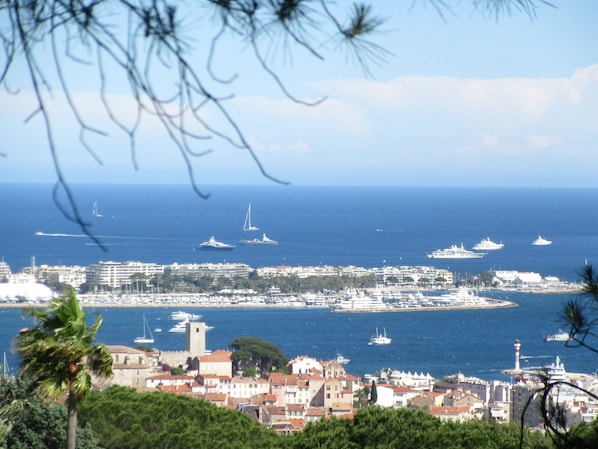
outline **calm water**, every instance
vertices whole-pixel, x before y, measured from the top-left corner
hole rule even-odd
[[[388,313],[334,313],[324,309],[186,309],[203,315],[202,320],[215,328],[207,333],[207,348],[212,349],[226,348],[229,342],[241,336],[250,336],[262,338],[279,346],[288,357],[293,358],[299,355],[308,355],[329,360],[339,352],[352,360],[346,367],[349,372],[358,375],[370,373],[385,367],[428,373],[435,377],[461,372],[486,379],[509,379],[499,372],[514,366],[514,341],[517,337],[522,343],[522,355],[529,357],[521,366],[538,366],[552,362],[557,354],[561,356],[568,371],[593,372],[598,369],[598,359],[584,350],[565,348],[563,343],[545,343],[543,337],[559,330],[558,313],[569,295],[534,295],[518,293],[507,295],[494,292],[493,296],[509,299],[518,303],[520,307],[505,309]],[[163,328],[162,333],[154,333],[156,347],[167,350],[184,350],[184,335],[166,332],[174,323],[169,317],[171,311],[176,309],[158,308],[127,309],[108,308],[99,310],[87,309],[91,319],[97,311],[105,318],[98,339],[108,344],[133,345],[133,339],[142,334],[142,314],[146,316],[151,328]],[[17,331],[27,324],[17,309],[0,309],[0,341],[3,351]],[[389,346],[368,346],[368,338],[377,328],[384,329],[393,340]],[[9,355],[9,363],[15,367],[18,361]]]
[[[108,249],[105,253],[58,213],[52,202],[48,185],[2,185],[4,195],[0,195],[0,256],[16,271],[30,263],[84,265],[103,260],[123,261],[132,260],[161,263],[242,262],[253,266],[294,265],[353,265],[369,267],[387,265],[435,265],[459,273],[476,273],[490,269],[533,271],[575,282],[580,265],[598,260],[598,208],[587,206],[598,203],[598,190],[558,189],[325,188],[311,187],[212,187],[210,201],[198,199],[187,186],[77,186],[76,191],[83,213]],[[580,350],[565,350],[559,343],[542,343],[543,335],[558,331],[557,313],[568,295],[509,295],[521,305],[515,309],[386,314],[335,314],[322,310],[252,310],[204,309],[205,321],[216,328],[208,333],[208,348],[219,349],[240,335],[253,335],[277,343],[289,357],[306,354],[329,359],[339,351],[353,360],[346,368],[357,375],[387,367],[428,373],[436,377],[460,371],[485,378],[497,378],[500,370],[513,366],[513,339],[521,338],[523,354],[540,357],[529,362],[547,363],[559,352],[570,371],[594,371],[598,366],[595,356]],[[132,339],[141,333],[141,316],[144,311],[154,327],[166,328],[167,310],[132,310],[106,309],[101,339],[107,343],[132,344]],[[214,234],[218,240],[235,243],[249,235],[241,230],[249,202],[253,210],[252,222],[280,243],[275,247],[240,246],[225,254],[195,250],[199,243]],[[457,261],[427,259],[428,252],[462,242],[468,248],[486,236],[506,244],[505,248],[479,259]],[[24,324],[16,310],[0,310],[0,348],[8,352],[13,334]],[[165,349],[183,349],[185,339],[179,334],[157,333],[156,346]],[[388,347],[367,347],[367,340],[377,327],[386,328],[394,342]],[[555,242],[549,247],[535,247],[530,244],[539,234]],[[92,217],[92,203],[97,200],[102,218]]]

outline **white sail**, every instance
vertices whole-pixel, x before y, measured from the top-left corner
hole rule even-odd
[[[136,337],[134,340],[135,343],[145,344],[149,344],[154,343],[154,339],[148,324],[146,320],[145,315],[143,315],[143,336],[141,337]],[[146,335],[146,330],[148,334],[150,335]]]
[[[102,214],[100,213],[99,212],[97,204],[97,201],[94,201],[93,205],[93,209],[92,210],[93,216],[98,217],[102,217]]]
[[[251,222],[251,204],[249,204],[243,227],[243,231],[255,231],[259,230],[259,228],[252,225]]]

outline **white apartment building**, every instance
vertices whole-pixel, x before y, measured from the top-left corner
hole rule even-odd
[[[100,262],[89,265],[86,270],[86,276],[87,282],[95,286],[107,286],[113,288],[119,288],[123,286],[132,284],[131,276],[138,274],[146,275],[148,279],[155,275],[164,273],[164,266],[153,263],[146,263],[129,261],[127,262],[110,262]]]
[[[82,284],[86,282],[86,268],[82,266],[58,266],[40,265],[32,268],[32,269],[37,280],[42,282],[55,283],[57,282],[69,285],[76,289]]]
[[[226,278],[235,278],[233,277],[247,278],[253,270],[249,265],[238,263],[214,263],[192,264],[175,264],[166,266],[166,271],[173,275],[196,275],[200,276],[207,275],[217,278],[221,277]]]

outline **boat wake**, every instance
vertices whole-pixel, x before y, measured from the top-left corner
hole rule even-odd
[[[39,231],[38,231],[34,233],[36,236],[55,237],[76,237],[74,238],[88,237],[84,234],[76,234],[56,233],[46,233]]]
[[[183,240],[185,239],[177,238],[151,237],[127,236],[101,235],[97,235],[96,237],[102,239],[142,240]],[[35,232],[35,236],[52,237],[57,237],[80,238],[88,238],[88,236],[84,234],[53,233],[47,233],[40,231]],[[91,245],[95,245],[95,243],[90,243]]]

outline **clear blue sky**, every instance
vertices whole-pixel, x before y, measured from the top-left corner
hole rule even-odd
[[[296,48],[291,61],[278,49],[273,64],[290,91],[299,98],[328,98],[321,106],[307,107],[290,102],[252,60],[249,52],[240,45],[223,47],[214,63],[221,76],[239,73],[234,84],[217,87],[222,94],[234,93],[230,107],[267,171],[276,177],[298,185],[498,186],[598,187],[598,0],[554,0],[555,8],[539,5],[535,19],[515,10],[497,20],[475,11],[471,1],[455,1],[454,14],[445,11],[444,21],[428,1],[373,0],[377,13],[387,18],[385,32],[374,39],[391,53],[384,65],[372,66],[370,78],[343,52],[330,54],[321,62]],[[78,143],[78,131],[59,94],[55,94],[53,124],[61,162],[69,182],[118,183],[188,183],[187,172],[177,149],[155,123],[145,122],[137,142],[138,172],[133,167],[126,137],[102,117],[96,82],[81,67],[68,73],[81,112],[94,124],[110,133],[108,138],[88,137],[102,163],[101,167]],[[55,176],[40,117],[24,122],[34,108],[27,79],[17,69],[9,79],[11,88],[20,90],[19,96],[0,91],[0,182],[26,181],[54,182]],[[193,161],[199,184],[267,184],[247,153],[220,142],[212,143],[213,153]],[[126,112],[128,101],[122,84],[110,85],[111,99]],[[205,39],[197,35],[197,52],[205,51]]]

